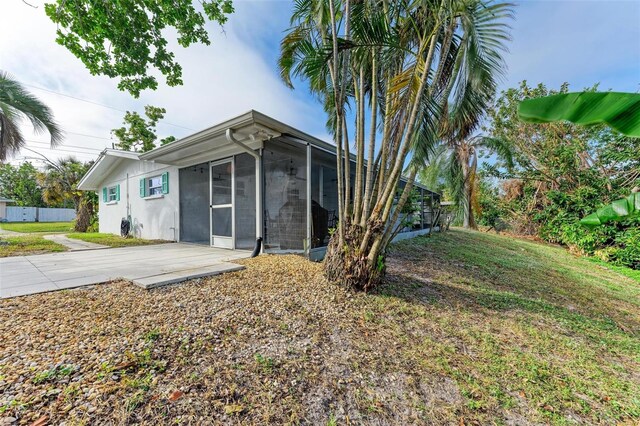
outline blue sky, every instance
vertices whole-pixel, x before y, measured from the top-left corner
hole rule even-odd
[[[166,120],[157,128],[162,137],[171,134],[180,137],[251,109],[257,109],[321,138],[328,138],[324,127],[325,117],[317,101],[308,93],[304,84],[298,84],[292,92],[280,82],[276,64],[280,40],[289,23],[291,3],[286,1],[235,1],[236,13],[231,16],[223,31],[216,25],[209,25],[212,46],[193,46],[187,49],[175,48],[177,58],[184,68],[184,86],[172,88],[161,85],[157,91],[146,93],[138,100],[116,90],[116,81],[90,75],[78,60],[54,42],[56,28],[44,15],[43,0],[31,1],[38,9],[29,8],[20,0],[4,0],[0,23],[0,68],[8,71],[52,107],[59,122],[68,133],[65,145],[59,151],[48,150],[45,135],[30,135],[30,129],[25,127],[30,147],[53,157],[74,154],[83,160],[94,158],[101,149],[111,145],[110,130],[120,126],[124,110],[142,110],[145,104],[167,107]],[[512,87],[525,78],[531,85],[541,82],[552,88],[567,80],[575,91],[600,81],[602,89],[636,92],[640,90],[640,1],[530,1],[516,3],[516,18],[512,23],[512,38],[506,60],[509,69],[501,88]],[[112,107],[107,108],[48,92],[41,89],[62,93]]]

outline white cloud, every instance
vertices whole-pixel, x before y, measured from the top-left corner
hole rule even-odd
[[[288,2],[236,2],[236,13],[232,15],[223,32],[219,26],[210,24],[211,46],[194,45],[186,49],[172,45],[178,61],[183,67],[184,85],[172,88],[162,84],[156,92],[147,91],[137,101],[116,88],[117,81],[102,77],[91,76],[82,63],[64,48],[55,43],[55,26],[44,14],[43,1],[29,3],[39,5],[35,10],[18,0],[13,0],[8,4],[3,4],[3,11],[0,15],[0,29],[11,37],[0,36],[0,68],[8,71],[21,82],[127,110],[143,111],[143,106],[149,104],[166,108],[165,122],[157,127],[162,136],[172,134],[178,137],[192,133],[188,130],[168,125],[167,122],[198,130],[252,109],[257,110],[312,133],[323,134],[323,120],[317,120],[321,110],[315,101],[309,102],[305,90],[291,91],[280,82],[275,66],[275,58],[263,58],[265,44],[279,39],[288,22]],[[67,133],[66,141],[59,151],[49,151],[45,144],[30,142],[28,146],[54,158],[75,153],[81,160],[95,157],[97,150],[111,145],[110,130],[121,125],[123,113],[29,87],[29,89],[53,109],[56,119]],[[30,127],[25,124],[24,129],[28,140],[47,141],[47,135],[33,135]],[[80,136],[75,133],[107,138],[103,139]],[[77,149],[68,146],[90,148]]]

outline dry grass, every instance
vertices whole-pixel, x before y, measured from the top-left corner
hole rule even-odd
[[[351,294],[321,278],[321,266],[294,256],[265,256],[245,261],[247,270],[149,292],[121,282],[84,289],[0,301],[0,351],[0,418],[11,416],[24,425],[46,414],[50,423],[85,424],[475,424],[596,423],[635,422],[639,419],[640,289],[639,283],[548,246],[477,233],[455,231],[428,239],[422,238],[398,244],[390,258],[388,282],[374,294]]]

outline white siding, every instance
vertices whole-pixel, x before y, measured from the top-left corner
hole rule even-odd
[[[172,166],[136,160],[125,160],[104,179],[98,190],[99,206],[99,231],[105,233],[120,234],[120,228],[121,220],[127,217],[127,207],[129,204],[132,226],[132,232],[136,237],[148,239],[159,239],[173,241],[179,239],[179,192],[178,169]],[[169,192],[158,198],[140,198],[140,179],[160,175],[165,172],[169,172]],[[102,188],[120,184],[120,200],[116,202],[105,203],[103,199]]]

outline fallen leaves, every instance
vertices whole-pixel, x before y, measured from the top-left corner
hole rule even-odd
[[[47,415],[44,415],[42,416],[32,423],[31,424],[30,426],[45,426],[47,425],[48,417]]]
[[[172,402],[174,402],[181,398],[184,394],[184,392],[177,390],[176,390],[169,395],[168,400]]]

